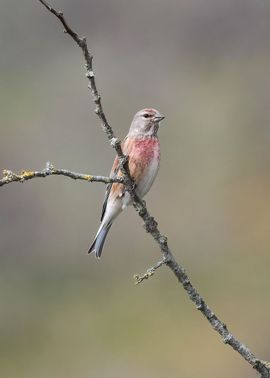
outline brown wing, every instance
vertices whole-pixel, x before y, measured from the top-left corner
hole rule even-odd
[[[105,196],[102,209],[101,220],[102,221],[104,217],[104,213],[105,215],[108,200],[111,190],[111,189],[114,184],[110,183],[111,184],[107,184],[106,189]],[[116,157],[113,164],[110,175],[111,179],[112,178],[116,177],[119,170],[119,162],[118,157]]]
[[[113,183],[106,185],[106,189],[105,196],[102,209],[101,220],[102,222],[106,210],[108,199],[111,193],[117,195],[121,195],[123,192],[123,185],[121,184],[116,183],[112,184]],[[123,175],[119,169],[119,160],[117,156],[116,156],[110,173],[110,177],[112,178]],[[130,138],[126,137],[123,141],[121,145],[123,153],[126,155],[130,155],[132,149],[132,145],[130,142]]]

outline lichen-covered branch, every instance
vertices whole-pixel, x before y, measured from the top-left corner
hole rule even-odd
[[[114,182],[118,182],[122,183],[124,182],[123,178],[113,178],[97,175],[92,175],[73,172],[65,169],[57,169],[48,161],[44,170],[38,171],[23,170],[19,175],[9,170],[4,170],[2,179],[0,179],[0,187],[13,182],[20,182],[22,183],[28,180],[35,178],[44,178],[48,176],[55,175],[62,175],[70,178],[76,180],[82,180],[90,182],[99,182],[107,184]]]
[[[137,198],[132,180],[129,174],[128,165],[128,160],[122,152],[120,140],[116,138],[112,129],[107,120],[102,107],[101,98],[96,86],[95,77],[92,65],[93,57],[89,51],[85,37],[82,38],[70,28],[66,21],[62,12],[58,12],[53,8],[44,0],[39,0],[48,10],[58,18],[64,27],[65,32],[70,35],[81,49],[86,63],[86,76],[89,81],[89,88],[91,91],[96,108],[95,111],[99,118],[103,129],[107,135],[113,147],[119,156],[120,166],[124,176],[126,189],[130,192],[134,203],[133,204],[136,210],[144,221],[144,226],[147,232],[149,232],[158,244],[162,253],[163,261],[157,264],[152,268],[151,273],[164,263],[170,268],[184,288],[192,302],[208,321],[214,330],[218,332],[222,338],[223,342],[229,345],[235,350],[256,370],[260,373],[262,378],[270,378],[270,372],[269,363],[263,361],[259,359],[242,343],[230,332],[227,327],[213,312],[208,306],[192,284],[183,267],[177,263],[169,248],[166,237],[161,234],[158,228],[158,225],[154,218],[150,215],[146,207],[145,202],[141,201]],[[151,276],[150,271],[145,276]]]

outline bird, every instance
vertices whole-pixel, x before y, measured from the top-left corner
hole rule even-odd
[[[134,182],[136,195],[141,199],[148,193],[158,173],[160,162],[160,144],[158,136],[159,123],[166,117],[157,110],[153,108],[146,108],[137,112],[134,117],[127,135],[121,144],[123,153],[128,157],[128,163],[130,175]],[[101,217],[101,223],[97,233],[93,242],[89,249],[88,253],[95,252],[95,256],[100,259],[106,237],[116,217],[132,202],[130,194],[121,183],[111,183],[107,184]],[[116,155],[110,174],[110,178],[121,177],[122,173],[119,166],[119,159]]]

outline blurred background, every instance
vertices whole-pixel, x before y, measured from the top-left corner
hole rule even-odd
[[[94,67],[106,114],[119,138],[125,136],[134,113],[144,107],[155,107],[167,116],[160,130],[162,157],[160,173],[147,199],[149,209],[159,222],[160,230],[167,235],[173,252],[207,302],[239,339],[261,358],[270,360],[269,290],[270,242],[270,109],[269,105],[270,87],[270,3],[266,0],[139,0],[135,1],[113,0],[56,0],[53,5],[64,12],[70,23],[79,34],[87,36],[94,58]],[[111,230],[100,262],[85,253],[98,228],[105,185],[77,182],[64,177],[50,177],[21,184],[13,183],[0,189],[0,375],[9,378],[64,378],[185,377],[255,377],[255,373],[240,356],[223,343],[193,306],[169,270],[163,267],[150,280],[139,286],[134,286],[133,275],[143,272],[161,257],[157,246],[141,226],[142,222],[132,208],[119,218]],[[96,117],[84,73],[84,62],[80,52],[71,39],[63,33],[59,22],[36,1],[8,0],[0,3],[0,75],[1,129],[0,168],[19,172],[23,169],[42,169],[49,160],[57,167],[92,174],[109,174],[114,155]]]

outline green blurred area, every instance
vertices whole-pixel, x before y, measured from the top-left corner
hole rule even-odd
[[[160,173],[147,199],[149,210],[158,219],[160,228],[168,237],[173,252],[207,302],[239,339],[248,345],[261,358],[269,361],[270,221],[270,130],[269,123],[270,5],[268,1],[234,0],[191,0],[83,1],[59,0],[52,3],[63,11],[76,30],[87,37],[94,56],[94,66],[106,113],[117,135],[124,138],[134,113],[142,107],[153,106],[167,115],[160,133],[162,156]],[[122,215],[111,230],[100,262],[85,253],[97,230],[104,191],[104,185],[72,181],[63,177],[52,177],[21,184],[12,184],[0,190],[0,375],[7,378],[136,377],[254,377],[255,373],[238,355],[222,342],[192,305],[170,272],[164,267],[142,285],[134,286],[134,273],[142,273],[160,258],[157,247],[141,226],[141,221],[131,207]],[[19,172],[23,169],[42,169],[49,160],[58,167],[93,174],[108,174],[114,154],[99,126],[84,75],[83,59],[71,39],[61,33],[61,25],[37,2],[27,1],[22,4],[11,0],[0,4],[0,71],[1,135],[0,168]]]

